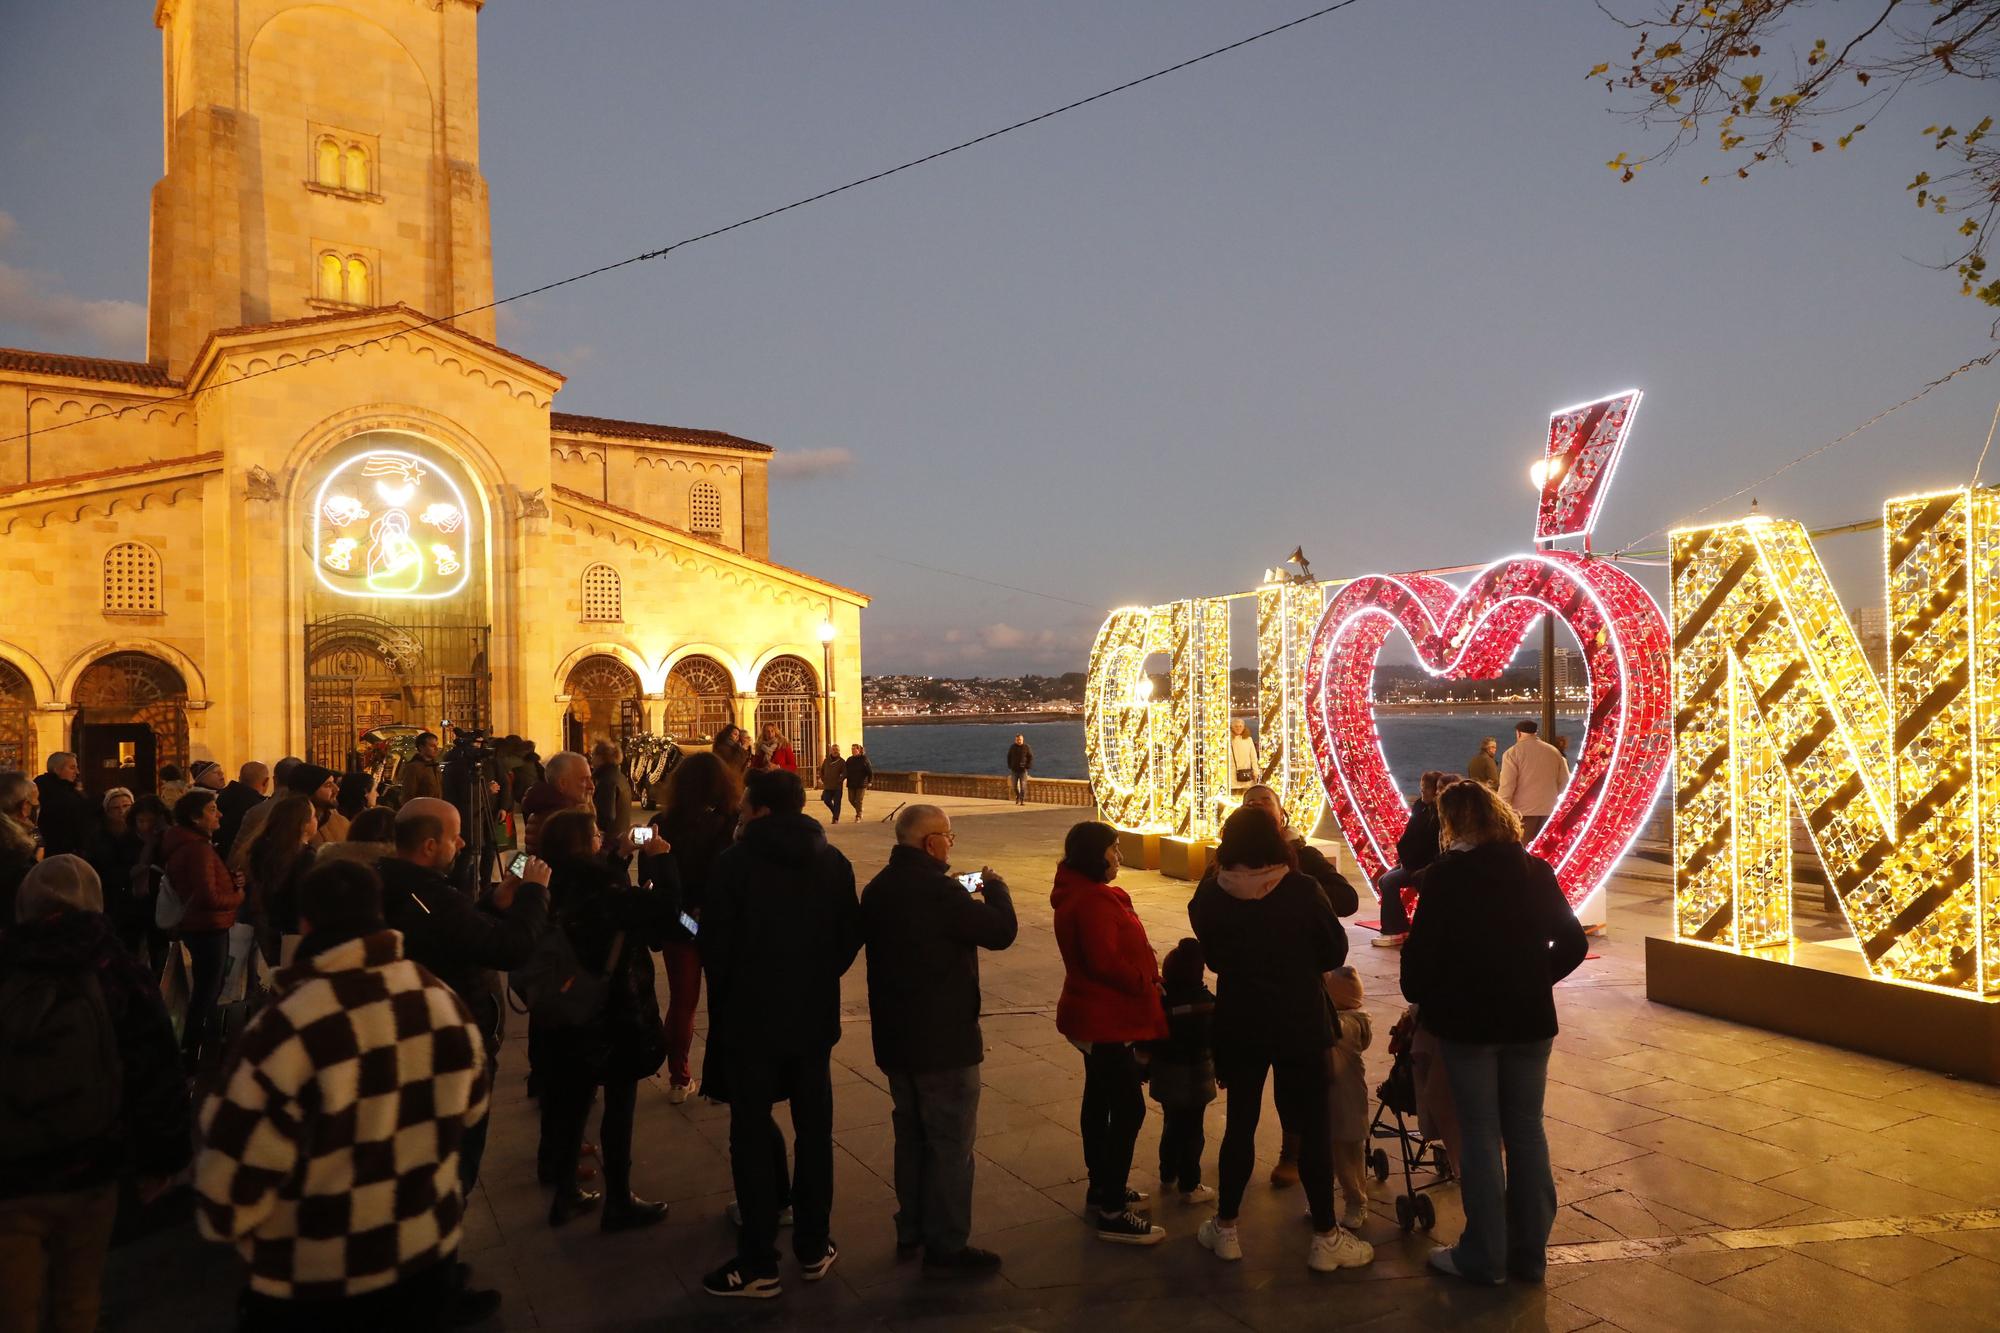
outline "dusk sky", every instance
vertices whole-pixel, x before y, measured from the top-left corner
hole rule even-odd
[[[1017,134],[755,227],[502,310],[501,341],[570,375],[558,409],[725,430],[776,445],[773,558],[874,595],[864,626],[865,669],[960,674],[1079,670],[1105,607],[1243,589],[1299,542],[1321,576],[1480,562],[1526,546],[1534,499],[1526,479],[1550,409],[1636,384],[1647,396],[1600,528],[1601,548],[1667,524],[1838,435],[1990,346],[1993,311],[1954,294],[1951,222],[1917,210],[1903,186],[1932,161],[1922,127],[1984,114],[1976,88],[1911,90],[1852,147],[1739,181],[1706,144],[1621,186],[1605,161],[1649,144],[1583,73],[1631,44],[1591,3],[1363,0],[1350,9]],[[480,17],[483,169],[491,188],[496,284],[503,294],[694,234],[1094,92],[1313,9],[1313,0],[839,3],[491,0]],[[145,2],[13,6],[0,48],[0,345],[142,357],[148,191],[160,172],[159,38]],[[1975,371],[1756,492],[1764,511],[1822,524],[1877,516],[1885,497],[1969,480],[2000,391],[2000,368]],[[1882,603],[1880,536],[1867,533],[1822,547],[1850,607]],[[1047,594],[1017,593],[912,566],[934,566]]]

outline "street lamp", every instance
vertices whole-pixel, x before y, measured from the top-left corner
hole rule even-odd
[[[1541,678],[1543,741],[1551,745],[1555,743],[1555,618],[1552,614],[1544,614],[1543,619]],[[1532,463],[1529,472],[1531,483],[1539,496],[1551,481],[1561,477],[1566,466],[1565,459],[1545,456]],[[1542,543],[1545,550],[1552,543]]]
[[[832,662],[832,644],[837,635],[837,629],[832,620],[828,618],[822,620],[818,627],[818,636],[823,648],[823,670],[822,674],[823,710],[826,720],[826,744],[838,745],[834,712]]]

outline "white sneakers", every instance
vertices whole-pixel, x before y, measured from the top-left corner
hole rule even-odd
[[[1235,1226],[1223,1227],[1217,1218],[1212,1216],[1201,1224],[1197,1233],[1197,1240],[1202,1247],[1211,1251],[1219,1259],[1225,1261],[1239,1261],[1244,1256]]]
[[[1311,1242],[1307,1259],[1308,1267],[1317,1272],[1333,1272],[1343,1268],[1362,1267],[1372,1262],[1374,1255],[1373,1247],[1343,1228],[1337,1227],[1333,1232],[1321,1234],[1316,1232]]]
[[[1217,1196],[1214,1188],[1206,1184],[1198,1184],[1193,1190],[1180,1192],[1179,1199],[1184,1204],[1199,1204],[1213,1201]]]
[[[670,1083],[666,1096],[669,1104],[678,1105],[686,1103],[694,1090],[694,1084],[690,1083]]]
[[[1369,1217],[1366,1198],[1347,1198],[1338,1220],[1342,1228],[1352,1232],[1358,1232],[1366,1223]]]

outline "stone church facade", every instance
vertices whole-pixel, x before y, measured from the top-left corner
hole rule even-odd
[[[211,756],[228,765],[295,752],[339,768],[372,728],[453,723],[533,736],[544,750],[640,731],[699,741],[724,721],[778,720],[805,757],[860,738],[860,594],[769,561],[768,446],[725,433],[555,412],[565,376],[495,344],[488,197],[479,167],[476,38],[480,0],[161,0],[166,171],[153,190],[147,361],[138,362],[0,348],[0,764],[34,771],[52,750],[78,750],[88,786],[151,789],[158,765]]]

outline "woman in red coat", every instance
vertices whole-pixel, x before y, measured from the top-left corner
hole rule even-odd
[[[183,1057],[190,1067],[198,1065],[204,1040],[211,1025],[227,956],[229,933],[244,895],[241,886],[215,849],[212,841],[223,815],[212,790],[197,787],[180,798],[174,807],[175,824],[162,840],[166,889],[186,904],[175,932],[187,947],[191,966],[189,1002],[183,1035]]]
[[[1065,980],[1057,1011],[1057,1029],[1085,1054],[1085,1074],[1080,1127],[1090,1184],[1088,1200],[1100,1240],[1149,1245],[1165,1240],[1165,1231],[1137,1214],[1150,1200],[1127,1186],[1135,1141],[1144,1117],[1142,1044],[1166,1037],[1168,1026],[1161,998],[1156,957],[1127,894],[1112,885],[1121,864],[1116,831],[1105,823],[1083,822],[1070,829],[1051,895],[1056,938],[1065,966]]]

